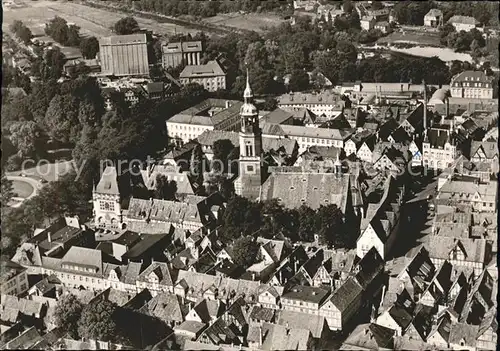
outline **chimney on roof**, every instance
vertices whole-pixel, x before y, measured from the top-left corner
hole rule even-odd
[[[47,240],[50,244],[52,242],[51,237],[51,232],[49,232],[51,231],[47,232]]]

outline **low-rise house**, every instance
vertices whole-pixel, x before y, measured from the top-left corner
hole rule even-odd
[[[288,350],[292,349],[301,350],[310,349],[313,347],[314,343],[312,335],[310,331],[302,328],[291,328],[275,324],[267,323],[263,323],[263,326],[253,326],[249,328],[247,339],[249,347],[252,349],[273,350]]]
[[[494,350],[497,348],[498,328],[497,313],[496,306],[489,311],[483,319],[479,327],[477,338],[477,348],[483,350]]]
[[[382,197],[378,203],[369,203],[365,217],[362,219],[360,229],[361,233],[357,240],[357,255],[362,258],[372,247],[376,248],[382,258],[385,258],[391,249],[396,238],[399,227],[400,208],[404,193],[404,187],[398,186],[390,175],[385,182],[384,187],[384,192]]]
[[[459,32],[463,30],[463,31],[468,32],[473,29],[477,27],[479,23],[475,18],[470,16],[454,15],[447,22],[454,26],[456,31]]]
[[[432,8],[424,17],[424,25],[430,27],[437,27],[441,25],[442,25],[443,18],[443,14],[441,10],[440,9]]]
[[[321,305],[327,298],[329,293],[329,289],[315,287],[295,285],[287,289],[286,289],[280,299],[283,310],[285,310],[315,314],[317,315]]]
[[[167,263],[161,262],[152,262],[149,266],[140,273],[137,280],[137,285],[138,291],[142,290],[146,288],[150,291],[153,296],[161,292],[173,292],[173,282],[171,274],[171,270]]]
[[[478,326],[462,323],[455,323],[451,325],[450,333],[448,341],[449,347],[455,350],[476,350],[478,330]]]
[[[0,290],[2,295],[11,295],[18,296],[22,294],[28,290],[29,286],[27,275],[27,269],[19,264],[2,257],[0,261],[0,267],[1,281]]]
[[[438,266],[445,261],[448,260],[453,266],[473,269],[477,277],[481,273],[490,259],[491,253],[491,243],[483,239],[460,239],[449,237],[443,237],[430,235],[425,237],[421,240],[428,252],[433,263]]]
[[[161,200],[155,199],[147,200],[135,198],[130,198],[129,208],[125,220],[129,229],[139,232],[155,234],[165,233],[169,233],[170,225],[186,230],[195,231],[214,222],[215,218],[207,204],[206,199],[208,198],[194,196],[191,200],[186,198],[185,202],[179,202],[167,200]]]
[[[380,325],[394,330],[397,336],[401,336],[405,334],[411,326],[411,323],[413,319],[416,306],[414,302],[410,297],[408,293],[404,290],[402,294],[398,295],[395,303],[379,315],[376,319],[376,323]]]
[[[354,277],[350,277],[337,289],[333,293],[320,308],[320,315],[324,316],[331,330],[343,330],[350,323],[352,319],[359,311],[363,303],[362,299],[363,295],[363,289],[359,283]]]
[[[383,34],[388,33],[390,29],[390,25],[388,21],[383,21],[379,22],[376,22],[373,27],[376,30],[380,30]]]
[[[372,16],[365,16],[360,19],[360,25],[362,30],[371,31],[369,30],[373,29],[376,23],[376,18]]]
[[[343,343],[340,350],[352,350],[356,349],[369,350],[375,350],[394,349],[394,338],[395,332],[393,330],[374,323],[367,324],[358,325]]]
[[[470,206],[474,212],[497,212],[497,182],[492,180],[485,183],[480,181],[479,178],[464,176],[453,176],[438,187],[438,193],[436,197],[437,203],[439,204],[451,206],[466,205]]]
[[[496,173],[498,170],[499,155],[498,148],[498,141],[471,141],[470,161],[475,162],[486,162],[492,164],[492,171]]]

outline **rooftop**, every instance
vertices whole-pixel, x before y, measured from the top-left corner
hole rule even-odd
[[[226,74],[223,69],[217,61],[213,60],[204,65],[192,65],[186,66],[180,74],[180,79],[185,78],[211,77],[218,76],[222,76]]]

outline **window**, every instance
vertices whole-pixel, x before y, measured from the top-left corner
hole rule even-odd
[[[247,171],[250,172],[254,172],[254,168],[253,165],[247,165]]]

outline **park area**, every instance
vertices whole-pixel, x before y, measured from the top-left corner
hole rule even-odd
[[[29,182],[15,180],[13,181],[12,182],[13,192],[15,197],[18,197],[24,199],[28,197],[32,194],[34,190],[33,186],[28,183]]]
[[[72,2],[64,1],[26,1],[16,0],[15,5],[4,8],[4,17],[2,28],[5,32],[9,26],[15,20],[23,21],[25,25],[29,27],[35,36],[43,36],[45,24],[50,20],[56,16],[62,17],[70,24],[74,24],[80,27],[80,32],[82,36],[94,36],[98,38],[104,36],[112,35],[112,27],[118,20],[126,16],[126,14],[109,10],[96,8]],[[151,30],[159,35],[179,33],[196,33],[197,30],[185,28],[178,25],[167,23],[159,23],[154,20],[137,17],[136,18],[141,28]]]
[[[220,25],[245,30],[249,30],[258,32],[262,32],[271,27],[277,26],[286,21],[278,16],[274,15],[261,13],[257,14],[251,13],[246,14],[236,13],[230,13],[228,14],[219,14],[216,16],[204,19],[203,22],[216,25]]]

